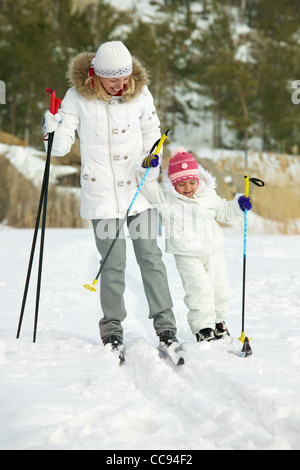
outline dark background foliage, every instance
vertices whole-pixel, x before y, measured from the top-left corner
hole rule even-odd
[[[68,87],[66,72],[69,59],[75,54],[84,50],[95,51],[103,41],[118,39],[123,40],[132,53],[139,58],[149,71],[151,79],[151,89],[163,125],[175,129],[178,122],[190,124],[191,118],[196,126],[195,117],[199,111],[199,121],[207,115],[212,117],[212,142],[214,147],[225,146],[222,125],[226,121],[226,127],[234,134],[234,147],[247,148],[249,139],[254,135],[260,139],[263,150],[288,151],[300,145],[298,107],[292,103],[292,83],[300,77],[299,37],[300,3],[296,0],[222,0],[182,1],[170,0],[151,2],[156,13],[150,18],[135,9],[129,11],[117,10],[108,1],[86,2],[82,8],[74,8],[72,0],[15,0],[0,2],[0,79],[6,83],[6,105],[0,107],[0,130],[16,135],[33,146],[42,148],[41,133],[41,123],[42,115],[49,105],[49,98],[45,92],[46,87],[55,88],[57,96],[63,97]],[[248,58],[242,61],[236,53],[243,44],[247,48]],[[236,35],[236,23],[249,27],[244,33]],[[199,101],[197,105],[189,98],[190,92],[198,94]]]

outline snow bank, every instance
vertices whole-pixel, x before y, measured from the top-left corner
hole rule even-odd
[[[21,146],[4,144],[0,143],[0,154],[6,157],[15,168],[25,177],[30,180],[36,185],[40,187],[42,183],[45,167],[45,160],[46,154],[31,147],[23,147]],[[69,165],[55,165],[51,163],[50,166],[49,184],[56,184],[59,177],[76,173],[77,169]]]

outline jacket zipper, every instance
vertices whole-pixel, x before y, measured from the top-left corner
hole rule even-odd
[[[108,149],[110,165],[111,169],[114,178],[115,180],[112,162],[111,147],[111,135],[109,110],[108,109],[109,104],[106,102],[105,101],[105,106],[107,119],[108,139]],[[117,207],[117,212],[119,213],[120,211],[119,204],[116,192],[115,185],[114,183],[114,194]]]

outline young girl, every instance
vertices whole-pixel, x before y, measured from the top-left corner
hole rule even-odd
[[[209,341],[229,335],[225,322],[227,315],[229,293],[226,266],[223,251],[223,234],[222,230],[217,222],[227,223],[241,215],[245,209],[250,210],[252,206],[251,199],[238,194],[231,202],[219,197],[215,190],[215,178],[196,162],[192,154],[186,152],[183,147],[179,147],[169,162],[168,167],[163,173],[161,183],[158,182],[159,166],[150,169],[143,186],[142,191],[149,201],[158,207],[165,227],[166,251],[174,255],[176,264],[181,277],[185,293],[184,301],[189,310],[187,316],[192,333],[196,335],[197,341]],[[157,155],[155,159],[144,159],[141,167],[158,165]],[[144,169],[140,168],[138,174],[141,179]]]

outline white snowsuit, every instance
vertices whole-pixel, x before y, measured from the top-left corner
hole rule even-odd
[[[185,292],[184,302],[188,308],[188,323],[194,335],[204,328],[215,328],[215,324],[225,320],[227,316],[229,294],[226,265],[223,253],[223,232],[217,221],[227,223],[243,213],[238,204],[238,195],[231,201],[220,198],[215,191],[215,179],[203,167],[199,166],[200,181],[197,190],[191,198],[181,195],[176,191],[169,178],[166,169],[163,173],[162,182],[158,183],[159,168],[151,168],[142,187],[142,192],[152,204],[159,209],[165,229],[166,252],[173,254],[180,274]],[[138,173],[140,180],[143,174],[143,169],[139,169]]]

